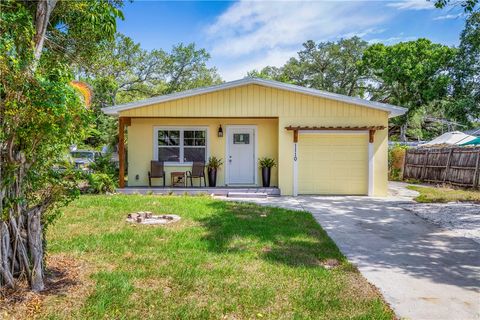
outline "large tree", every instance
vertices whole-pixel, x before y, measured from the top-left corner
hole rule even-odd
[[[204,49],[197,49],[194,43],[192,43],[187,45],[181,44],[174,46],[171,52],[165,54],[166,56],[165,62],[162,66],[163,79],[166,84],[166,86],[163,92],[165,94],[221,83],[221,78],[217,73],[216,68],[208,68],[207,63],[210,58],[210,54]]]
[[[298,52],[298,58],[291,58],[285,65],[280,68],[272,67],[267,67],[259,71],[254,70],[248,73],[248,76],[268,78],[280,81],[293,83],[299,85],[351,96],[363,96],[367,78],[367,70],[363,67],[362,60],[363,53],[368,47],[368,43],[357,37],[353,37],[348,39],[342,39],[336,42],[322,42],[316,43],[310,40],[303,44],[303,50]]]
[[[470,15],[467,19],[465,29],[461,32],[460,43],[451,72],[453,80],[452,85],[453,90],[446,112],[447,116],[450,118],[468,125],[473,121],[478,121],[480,118],[480,13],[477,12]]]
[[[353,37],[348,39],[342,39],[337,42],[316,43],[312,41],[307,41],[304,45],[304,49],[298,53],[299,57],[298,64],[302,66],[303,76],[302,82],[305,86],[351,96],[362,96],[365,85],[366,76],[365,71],[361,63],[363,54],[369,44],[358,37]],[[296,61],[290,61],[285,67],[287,73],[290,64],[296,65]]]
[[[0,1],[0,125],[0,285],[13,287],[17,278],[26,279],[32,290],[39,291],[44,289],[44,260],[45,246],[44,231],[56,215],[58,207],[68,202],[76,193],[75,172],[61,172],[53,168],[61,162],[69,145],[82,137],[82,133],[90,118],[89,112],[70,83],[73,78],[71,66],[83,60],[88,60],[99,45],[106,39],[114,36],[117,18],[121,17],[120,2],[104,0],[98,1],[70,1],[42,0],[38,1]]]
[[[210,68],[206,65],[211,56],[203,49],[197,49],[194,44],[185,45],[181,44],[174,46],[170,53],[160,49],[148,51],[141,48],[140,44],[136,43],[130,38],[121,34],[117,34],[114,40],[103,45],[103,49],[97,53],[96,59],[90,64],[84,64],[78,69],[79,76],[83,78],[93,86],[95,93],[95,103],[101,107],[109,106],[119,103],[123,103],[146,98],[156,95],[166,94],[202,86],[205,86],[221,82],[220,78],[215,68]]]
[[[117,127],[114,119],[103,114],[100,109],[107,106],[139,100],[159,95],[220,83],[221,80],[215,68],[208,67],[207,63],[210,57],[205,49],[197,49],[194,44],[185,45],[181,44],[174,46],[170,52],[158,49],[148,51],[141,48],[140,44],[136,43],[130,38],[121,34],[117,34],[114,40],[102,44],[102,48],[89,63],[84,63],[78,66],[77,76],[90,84],[94,90],[93,108],[96,118],[95,123],[92,127],[91,134],[86,143],[96,146],[102,144],[115,144]]]
[[[247,73],[247,77],[258,78],[273,80],[279,81],[287,83],[294,83],[293,79],[292,79],[283,72],[283,68],[280,67],[268,66],[260,70],[252,70],[248,72]]]
[[[451,66],[456,50],[440,44],[436,44],[426,39],[419,39],[415,41],[404,42],[389,46],[382,44],[374,44],[365,51],[363,59],[365,67],[371,70],[373,77],[371,81],[372,85],[369,90],[373,100],[401,106],[408,108],[407,112],[404,116],[395,118],[393,122],[400,126],[400,139],[405,142],[407,135],[407,128],[415,122],[422,122],[417,116],[421,113],[437,113],[442,116],[443,110],[443,103],[448,93],[448,87],[451,80],[448,72]],[[421,132],[412,132],[412,135],[421,139]]]

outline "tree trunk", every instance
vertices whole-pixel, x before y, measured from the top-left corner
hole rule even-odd
[[[12,255],[10,237],[8,228],[5,222],[1,221],[0,224],[0,275],[3,283],[10,288],[14,288],[14,279],[10,267],[10,263]]]
[[[35,22],[35,26],[36,32],[34,38],[35,47],[34,52],[34,57],[35,61],[33,65],[33,71],[35,71],[41,56],[44,44],[47,27],[49,23],[50,16],[58,0],[40,0],[37,5],[36,15]]]
[[[28,215],[28,238],[29,246],[31,257],[32,268],[31,277],[31,290],[38,292],[44,289],[43,270],[44,272],[43,261],[44,256],[43,252],[42,231],[41,220],[40,216],[41,212],[39,209],[36,209],[31,211]]]
[[[13,288],[15,284],[14,279],[25,279],[29,281],[30,286],[33,291],[40,291],[44,289],[44,282],[43,278],[44,270],[43,263],[44,253],[42,239],[41,215],[45,206],[39,205],[29,209],[24,201],[15,201],[6,207],[2,204],[3,210],[7,213],[6,220],[0,222],[0,286],[5,285]],[[3,153],[2,158],[7,163],[1,163],[5,166],[8,165],[15,167],[14,178],[14,182],[7,185],[2,185],[2,197],[6,196],[12,199],[24,199],[24,189],[25,168],[27,168],[26,159],[21,151],[14,151],[12,148],[6,157]],[[7,145],[13,145],[13,138],[7,141]]]
[[[42,291],[44,288],[44,265],[43,261],[44,257],[43,238],[43,230],[41,222],[41,215],[44,210],[41,206],[29,210],[23,206],[17,206],[14,211],[13,207],[8,212],[8,221],[0,221],[0,287],[4,285],[11,288],[15,286],[14,278],[27,279],[33,291]],[[19,210],[19,215],[15,212]]]
[[[401,124],[400,129],[400,141],[405,142],[407,141],[406,132],[407,132],[407,128],[408,126],[406,121],[405,123]]]

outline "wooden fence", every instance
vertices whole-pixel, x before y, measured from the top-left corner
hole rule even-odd
[[[446,183],[459,186],[478,188],[480,177],[480,147],[471,148],[469,147],[452,147],[450,148],[426,148],[408,149],[405,155],[404,170],[403,175],[404,179],[415,179],[427,182],[440,183]]]

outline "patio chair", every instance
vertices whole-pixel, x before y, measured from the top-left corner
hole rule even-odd
[[[186,173],[186,177],[190,179],[191,187],[193,187],[193,178],[200,178],[199,185],[201,188],[201,180],[203,176],[204,184],[205,188],[206,186],[205,167],[205,163],[203,162],[193,162],[192,169],[191,171],[187,171]]]
[[[165,176],[164,165],[163,161],[153,161],[152,159],[151,164],[151,168],[149,172],[148,171],[149,184],[150,188],[152,186],[151,181],[152,178],[163,178],[163,187],[165,187]]]

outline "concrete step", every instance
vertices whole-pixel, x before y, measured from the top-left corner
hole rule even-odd
[[[228,192],[227,195],[227,197],[232,198],[267,198],[268,196],[268,194],[263,192]]]
[[[174,188],[170,187],[128,187],[124,188],[117,189],[117,192],[123,194],[174,194],[178,195],[191,194],[189,195],[203,194],[219,196],[228,196],[228,193],[237,193],[244,194],[242,193],[255,194],[259,193],[261,194],[265,194],[269,197],[275,197],[281,195],[280,189],[273,187],[266,188],[260,187],[218,187],[214,188],[204,187],[194,187],[182,188],[178,187]]]

